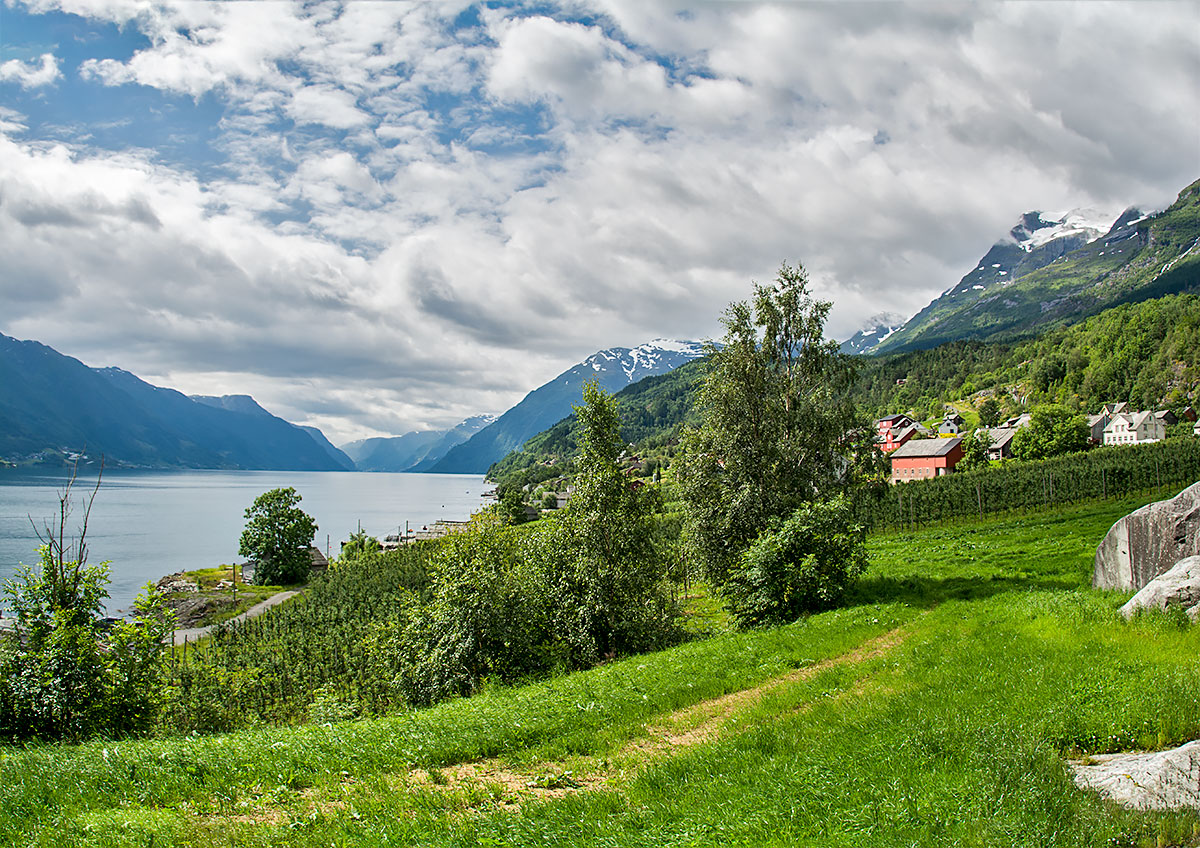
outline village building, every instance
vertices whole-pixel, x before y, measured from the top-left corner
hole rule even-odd
[[[1107,445],[1146,444],[1156,442],[1165,438],[1165,424],[1150,411],[1140,411],[1131,413],[1119,413],[1113,414],[1111,421],[1104,431],[1103,443]]]
[[[952,412],[945,415],[943,420],[938,429],[938,434],[954,436],[962,432],[965,422],[961,415],[956,412]]]
[[[1167,427],[1173,426],[1178,423],[1179,419],[1174,412],[1168,409],[1165,409],[1154,412],[1156,418],[1157,418]]]
[[[1017,428],[998,427],[987,430],[990,442],[987,452],[987,457],[991,462],[1011,457],[1011,444]]]
[[[915,422],[909,416],[901,414],[895,414],[876,420],[877,432],[877,442],[883,452],[890,452],[904,442],[898,438],[900,434],[912,427]],[[908,438],[913,434],[909,433]]]
[[[1111,420],[1111,415],[1105,411],[1101,413],[1087,416],[1087,420],[1089,428],[1089,442],[1093,444],[1103,444],[1104,432]]]
[[[1116,403],[1107,403],[1102,406],[1102,413],[1107,413],[1110,417],[1117,414],[1123,414],[1129,411],[1127,402],[1118,402]]]
[[[892,483],[925,479],[948,474],[963,457],[962,437],[934,439],[916,439],[908,441],[891,454]]]

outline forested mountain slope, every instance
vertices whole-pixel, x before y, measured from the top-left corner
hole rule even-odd
[[[1147,217],[1135,209],[1126,210],[1103,236],[1088,241],[1090,230],[1082,225],[1065,231],[1056,237],[1042,242],[1036,234],[1051,228],[1035,213],[1029,213],[1009,238],[998,241],[972,272],[868,352],[881,353],[933,347],[948,341],[967,339],[998,340],[1074,323],[1111,306],[1150,299],[1167,294],[1200,290],[1200,180],[1182,190],[1175,203],[1159,214]]]

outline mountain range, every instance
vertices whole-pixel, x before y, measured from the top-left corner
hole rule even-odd
[[[0,334],[0,385],[5,386],[0,409],[0,457],[30,461],[52,461],[64,455],[86,452],[90,457],[104,456],[107,463],[119,466],[279,470],[348,470],[354,464],[316,431],[303,429],[271,414],[247,396],[189,397],[173,389],[156,387],[119,368],[91,368],[36,341],[22,341]]]
[[[430,472],[484,474],[491,465],[522,445],[531,437],[571,414],[573,405],[580,403],[584,383],[594,378],[606,391],[615,392],[646,377],[665,373],[703,355],[703,346],[700,342],[656,339],[633,348],[617,347],[599,351],[528,394],[523,400],[464,442],[450,449],[443,458],[429,467]]]
[[[361,471],[410,472],[426,471],[438,462],[450,449],[466,440],[497,419],[492,415],[478,415],[467,419],[448,430],[413,431],[397,437],[377,437],[360,440],[343,445],[340,449],[352,459],[356,468]]]
[[[1108,222],[1086,209],[1048,218],[1039,212],[1027,212],[1009,232],[995,243],[970,272],[900,327],[869,327],[842,344],[847,352],[875,354],[933,347],[945,342],[962,339],[1000,340],[1074,323],[1111,306],[1200,288],[1200,180],[1183,189],[1174,203],[1162,212],[1149,216],[1134,206],[1127,209],[1114,221]]]

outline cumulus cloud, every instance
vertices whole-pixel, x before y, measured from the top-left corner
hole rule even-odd
[[[82,60],[78,77],[47,80],[111,98],[116,119],[125,91],[216,105],[219,117],[207,165],[130,145],[66,142],[24,111],[0,110],[0,242],[9,272],[0,293],[3,331],[40,339],[94,364],[115,364],[194,393],[249,392],[274,411],[323,427],[337,440],[453,423],[473,413],[502,411],[531,389],[597,349],[661,336],[696,337],[717,333],[719,311],[788,261],[805,263],[820,294],[835,301],[829,331],[842,338],[881,308],[911,314],[953,283],[1028,209],[1164,204],[1196,176],[1200,69],[1196,6],[1183,4],[688,4],[585,0],[530,11],[438,3],[154,3],[131,0],[35,0],[27,12],[65,11],[137,30],[145,43]],[[46,74],[43,65],[7,62],[0,74]]]
[[[0,82],[14,82],[26,89],[39,88],[53,83],[62,76],[56,57],[50,53],[45,53],[40,56],[40,64],[33,62],[25,62],[15,59],[0,63]]]

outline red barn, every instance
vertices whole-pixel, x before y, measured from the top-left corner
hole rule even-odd
[[[891,454],[892,483],[924,479],[948,474],[963,457],[962,440],[959,436],[954,438],[920,439],[908,441]]]

